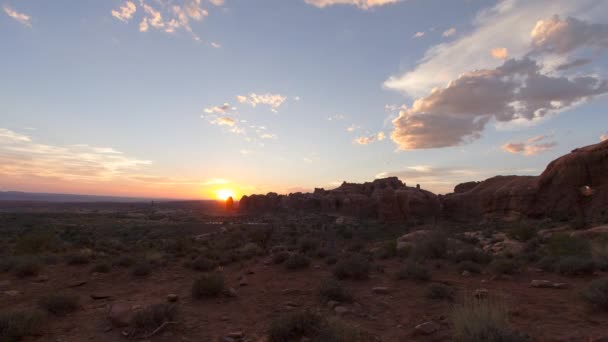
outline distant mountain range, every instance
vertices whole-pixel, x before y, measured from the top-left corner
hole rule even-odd
[[[112,202],[131,203],[155,201],[167,202],[172,201],[178,201],[174,199],[155,198],[107,196],[86,195],[47,193],[35,193],[12,191],[0,191],[0,201],[19,201],[42,202],[60,202],[71,203],[78,202],[82,203],[101,202]]]

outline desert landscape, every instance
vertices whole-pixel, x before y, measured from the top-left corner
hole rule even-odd
[[[344,184],[333,190],[316,189],[314,193],[283,196],[275,194],[246,196],[237,204],[190,202],[44,205],[32,202],[3,202],[1,213],[0,336],[3,341],[271,341],[605,341],[608,337],[608,201],[608,142],[577,149],[551,163],[539,177],[502,176],[457,186],[454,193],[442,196],[404,184],[396,178],[377,179],[365,184]]]

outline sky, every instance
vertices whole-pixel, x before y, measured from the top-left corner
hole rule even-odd
[[[608,139],[608,16],[607,0],[157,0],[0,0],[0,190],[198,199],[271,192],[285,193],[335,187],[344,181],[361,182],[395,175],[411,187],[417,184],[436,193],[450,193],[456,184],[498,175],[539,175],[550,161],[576,148]]]

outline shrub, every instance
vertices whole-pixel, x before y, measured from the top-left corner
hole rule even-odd
[[[42,312],[35,310],[29,310],[27,311],[21,311],[4,313],[0,313],[0,341],[13,342],[21,341],[21,338],[39,333],[40,327],[44,317]]]
[[[51,251],[56,249],[57,243],[57,239],[55,235],[52,231],[47,230],[47,231],[38,230],[33,232],[27,233],[18,238],[15,245],[15,252],[19,254],[38,254],[44,252]]]
[[[460,262],[467,261],[474,262],[480,264],[486,264],[492,261],[492,256],[488,254],[481,250],[472,247],[468,247],[458,251],[451,257],[452,261],[459,263]]]
[[[599,279],[592,281],[589,285],[581,294],[583,299],[587,301],[590,304],[597,307],[602,310],[608,311],[608,277],[603,279]]]
[[[66,263],[69,265],[84,265],[89,263],[90,262],[90,258],[87,254],[80,252],[81,253],[76,253],[68,254],[66,257]]]
[[[109,273],[111,270],[111,268],[109,264],[105,263],[98,263],[92,267],[91,272],[104,273]]]
[[[325,263],[328,265],[335,265],[338,261],[338,257],[334,255],[330,255],[325,259]]]
[[[251,258],[258,255],[261,255],[263,252],[262,248],[256,244],[251,242],[246,244],[240,249],[240,253],[243,257],[247,258]]]
[[[59,316],[63,316],[76,310],[79,306],[79,297],[72,295],[59,294],[55,294],[41,299],[39,302],[40,307],[53,314]]]
[[[300,252],[305,253],[316,251],[319,247],[319,240],[316,239],[312,237],[302,237],[298,242],[298,248]]]
[[[19,260],[20,259],[15,257],[9,256],[2,256],[0,259],[0,272],[8,272],[12,270],[17,264]]]
[[[147,307],[134,313],[134,314],[130,321],[130,325],[132,328],[132,334],[135,336],[141,336],[149,333],[153,331],[164,323],[173,322],[177,315],[177,309],[175,306],[168,304],[156,304]]]
[[[595,264],[592,259],[583,257],[569,256],[560,259],[555,265],[555,269],[558,273],[571,276],[584,275],[588,275],[592,274],[595,270]]]
[[[520,241],[525,242],[535,237],[537,234],[536,230],[532,227],[524,224],[520,224],[506,231],[507,236],[513,239]]]
[[[13,267],[12,271],[14,275],[20,278],[29,277],[38,275],[42,267],[39,261],[33,258],[26,257],[28,258],[22,258],[17,261]]]
[[[284,262],[288,259],[290,255],[288,252],[284,251],[283,251],[272,255],[272,260],[274,264],[280,264]]]
[[[458,271],[461,273],[465,271],[467,271],[471,273],[475,273],[477,274],[481,273],[481,269],[480,265],[474,262],[468,261],[464,261],[458,264]]]
[[[215,263],[206,257],[202,256],[199,256],[196,258],[189,264],[191,268],[198,271],[207,272],[213,270],[215,267]]]
[[[499,275],[508,274],[515,274],[518,269],[519,265],[514,260],[508,259],[497,259],[492,262],[490,266],[492,273]]]
[[[338,280],[331,278],[321,283],[318,291],[320,296],[323,301],[329,301],[331,300],[339,302],[352,302],[353,298],[350,292],[346,290]]]
[[[439,283],[432,283],[427,289],[425,294],[426,298],[430,299],[439,300],[448,300],[450,301],[454,299],[455,291],[452,287]]]
[[[552,236],[544,248],[547,255],[555,257],[578,256],[591,256],[591,245],[587,239],[580,237],[574,237],[563,234]]]
[[[397,273],[397,279],[404,279],[422,281],[429,281],[430,277],[429,271],[423,266],[420,264],[412,262],[408,262],[400,268],[400,269]]]
[[[381,245],[376,254],[376,256],[382,259],[388,259],[397,256],[397,242],[394,238],[393,240],[384,241]]]
[[[544,257],[543,257],[538,261],[537,266],[543,270],[544,271],[551,272],[555,271],[556,267],[556,265],[559,259],[555,257],[550,256],[546,256]]]
[[[191,292],[193,298],[198,299],[217,296],[221,294],[225,287],[224,279],[222,275],[218,273],[211,274],[207,274],[200,277],[194,281],[192,287]]]
[[[269,329],[268,338],[268,342],[286,342],[297,341],[305,337],[314,342],[353,342],[362,341],[361,334],[358,329],[337,320],[329,320],[317,313],[310,311],[300,311],[298,312],[292,312],[282,316],[272,321]]]
[[[138,261],[138,262],[134,264],[131,270],[132,275],[140,277],[146,276],[150,274],[152,270],[152,268],[150,264],[146,261]]]
[[[347,278],[359,280],[368,279],[371,266],[369,262],[363,255],[357,254],[353,254],[337,262],[333,270],[333,274],[339,279],[345,279]]]
[[[526,339],[513,331],[509,326],[507,309],[503,302],[492,298],[481,299],[477,299],[471,296],[464,299],[463,303],[454,307],[451,315],[454,334],[454,340],[458,342],[514,342],[525,341]]]
[[[114,264],[121,267],[128,267],[132,266],[135,262],[135,261],[132,257],[124,255],[115,260]]]
[[[440,259],[445,257],[447,253],[447,247],[448,247],[446,235],[441,232],[431,232],[431,233],[416,240],[414,246],[411,251],[411,256],[417,259]]]
[[[287,259],[285,263],[287,269],[292,270],[301,269],[309,267],[310,263],[310,259],[304,255],[299,253],[292,253]]]

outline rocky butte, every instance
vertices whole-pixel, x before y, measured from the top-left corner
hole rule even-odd
[[[374,219],[384,222],[414,222],[444,219],[471,221],[494,219],[507,220],[548,217],[563,219],[579,218],[584,222],[608,219],[608,140],[597,144],[579,148],[551,162],[540,176],[497,176],[478,182],[468,182],[457,185],[452,194],[438,195],[418,187],[410,187],[394,176],[360,184],[345,182],[334,190],[315,189],[313,193],[293,193],[286,195],[273,194],[244,196],[239,202],[239,210],[244,213],[285,212],[315,212]]]

